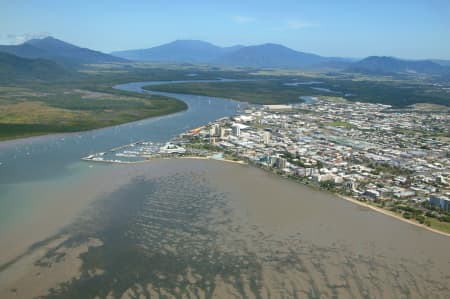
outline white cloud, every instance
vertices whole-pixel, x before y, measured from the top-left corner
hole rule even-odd
[[[316,24],[299,20],[288,20],[287,23],[286,27],[290,29],[302,29],[310,27],[314,27],[317,26]]]
[[[237,15],[238,16],[233,16],[232,19],[235,23],[240,23],[240,24],[244,23],[248,23],[255,22],[256,20],[256,18],[251,17],[247,16],[243,16]]]
[[[311,22],[302,20],[297,20],[299,19],[294,20],[290,19],[292,20],[286,20],[283,25],[277,27],[271,28],[274,30],[279,31],[294,30],[298,30],[312,27],[316,27],[320,25]]]
[[[44,32],[42,33],[35,33],[15,34],[0,34],[0,44],[8,44],[12,45],[19,44],[23,43],[31,39],[39,38],[43,38],[48,36],[51,34]]]

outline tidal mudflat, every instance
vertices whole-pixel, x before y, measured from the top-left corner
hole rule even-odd
[[[20,258],[13,263],[2,266],[0,275],[9,279],[0,280],[0,298],[297,298],[448,298],[450,294],[450,238],[430,232],[368,209],[276,176],[253,167],[202,160],[177,159],[155,161],[137,165],[118,165],[101,174],[101,180],[111,182],[109,191],[100,194],[78,218],[55,235],[35,245]],[[88,196],[89,190],[79,190],[79,197]]]

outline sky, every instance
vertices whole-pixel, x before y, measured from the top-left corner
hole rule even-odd
[[[372,55],[393,56],[408,59],[450,59],[450,0],[318,0],[314,1],[290,0],[211,0],[207,1],[185,0],[78,0],[74,1],[54,0],[0,0],[0,44],[17,44],[32,38],[50,35],[76,45],[106,52],[119,50],[147,48],[179,39],[200,39],[221,46],[262,44],[268,42],[282,44],[296,50],[327,56],[334,56],[360,58]]]

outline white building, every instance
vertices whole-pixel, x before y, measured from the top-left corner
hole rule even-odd
[[[268,144],[270,143],[271,135],[272,134],[268,131],[264,131],[263,136],[263,143],[267,145]]]
[[[186,149],[184,148],[171,143],[166,143],[164,146],[160,147],[159,152],[162,154],[184,154],[186,151]]]

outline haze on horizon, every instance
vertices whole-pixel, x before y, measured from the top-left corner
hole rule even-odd
[[[423,1],[419,0],[373,1],[346,0],[342,1],[254,1],[188,1],[124,1],[110,0],[92,1],[82,0],[74,2],[47,0],[34,4],[24,0],[12,1],[0,0],[0,44],[17,44],[32,38],[50,35],[74,44],[106,52],[131,49],[147,48],[179,39],[195,39],[207,41],[220,46],[229,46],[237,44],[249,45],[269,42],[282,44],[296,50],[313,53],[324,56],[335,56],[360,58],[372,55],[393,56],[408,59],[450,59],[450,2],[443,0]]]

